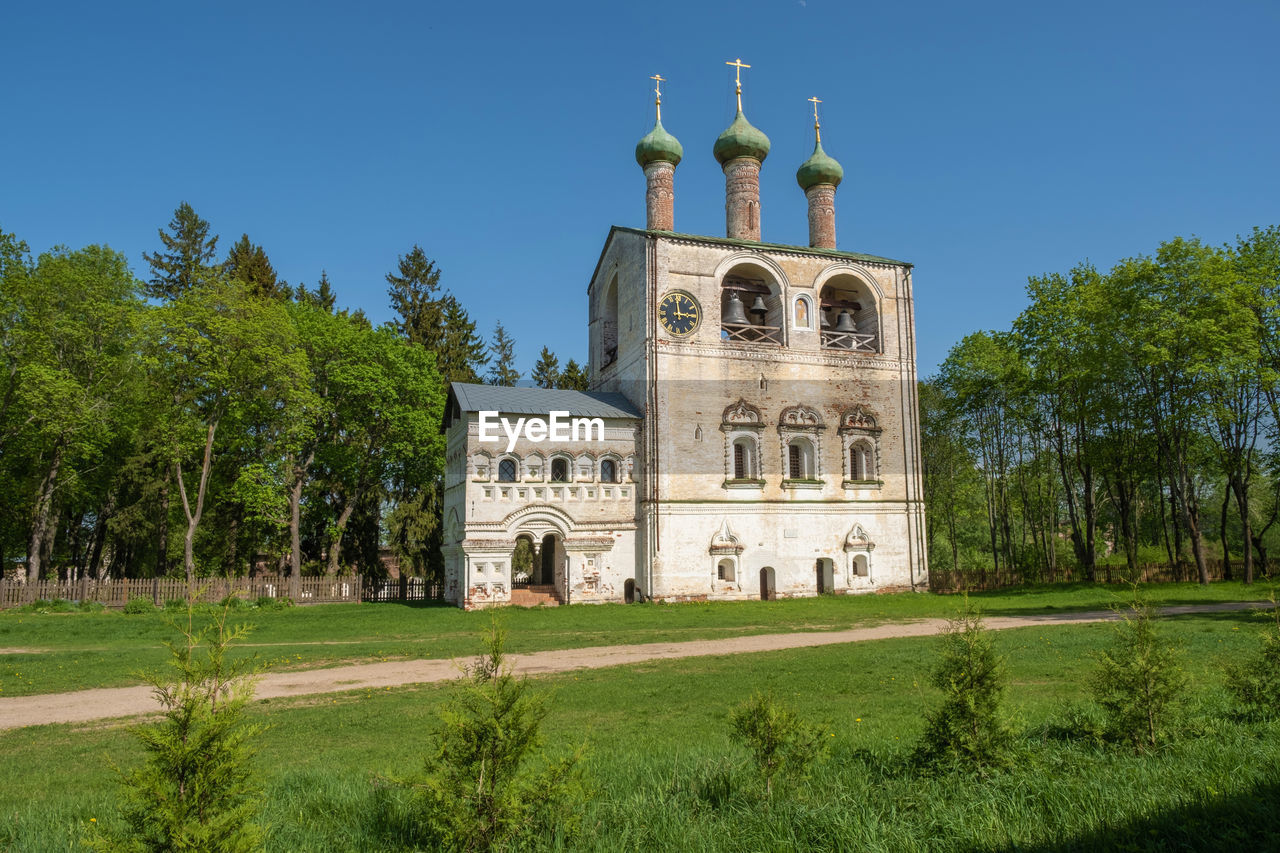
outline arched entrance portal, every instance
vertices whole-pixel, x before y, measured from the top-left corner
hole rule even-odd
[[[766,601],[776,599],[775,573],[773,567],[763,567],[760,571],[760,599]]]
[[[535,563],[535,569],[532,583],[536,585],[555,585],[559,588],[567,562],[567,557],[562,538],[559,533],[546,533],[541,540],[538,558]]]
[[[527,586],[532,582],[532,578],[538,559],[534,537],[526,532],[517,536],[512,558],[512,580],[513,586]]]

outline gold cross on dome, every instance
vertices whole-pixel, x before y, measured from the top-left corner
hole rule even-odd
[[[815,96],[807,100],[813,103],[814,107],[815,133],[819,142],[820,142],[820,125],[818,113],[818,104],[823,102]]]
[[[661,97],[660,86],[661,82],[666,82],[665,78],[660,77],[660,73],[652,76],[649,78],[655,81],[656,106],[657,112],[657,118],[659,122],[661,118]]]
[[[741,112],[741,86],[740,73],[742,68],[749,68],[752,66],[741,63],[740,58],[736,58],[734,61],[725,63],[726,65],[735,66],[735,76],[736,92],[738,103],[738,108]]]

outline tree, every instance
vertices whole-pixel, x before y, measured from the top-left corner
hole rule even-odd
[[[531,378],[538,387],[545,388],[557,388],[560,380],[559,360],[545,345],[541,351],[539,358],[532,371]]]
[[[394,326],[404,337],[434,353],[439,374],[445,383],[456,381],[475,382],[479,380],[479,371],[488,359],[484,342],[475,332],[476,326],[453,294],[439,295],[441,272],[416,244],[408,254],[399,258],[396,272],[386,275],[392,307],[398,316]]]
[[[333,336],[331,362],[323,374],[331,407],[329,421],[320,433],[316,459],[320,478],[327,489],[335,517],[329,522],[328,572],[335,575],[339,570],[343,536],[352,517],[360,505],[372,496],[379,501],[392,494],[403,503],[422,489],[433,488],[440,476],[444,442],[439,430],[444,398],[443,387],[431,353],[401,338],[389,327],[371,330],[348,319],[346,329]],[[435,515],[429,520],[416,519],[413,530],[399,530],[397,534],[418,542],[423,533],[421,525],[436,525]],[[409,523],[400,507],[395,507],[399,524]]]
[[[489,370],[485,377],[489,384],[501,386],[514,386],[520,379],[521,374],[514,366],[515,360],[514,341],[505,329],[502,323],[498,320],[489,349]]]
[[[183,201],[175,211],[174,216],[168,226],[170,234],[161,229],[157,231],[166,251],[153,254],[142,254],[152,269],[154,277],[150,280],[149,295],[168,301],[213,278],[219,270],[211,263],[216,254],[217,235],[209,237],[210,224],[197,215],[189,203]]]
[[[41,255],[22,288],[10,293],[20,320],[20,361],[11,380],[11,394],[18,410],[26,414],[20,435],[30,465],[37,476],[27,549],[26,576],[38,581],[44,559],[51,549],[59,516],[54,506],[59,492],[83,472],[101,465],[100,455],[114,437],[113,425],[120,409],[128,405],[138,364],[135,335],[141,314],[140,287],[123,256],[105,247],[92,246],[73,252],[61,249]]]
[[[1137,749],[1155,748],[1170,735],[1173,719],[1183,698],[1186,676],[1180,669],[1175,651],[1160,640],[1154,625],[1154,613],[1150,605],[1141,599],[1135,585],[1133,601],[1126,609],[1119,609],[1112,647],[1097,654],[1099,669],[1092,683],[1093,696],[1108,717],[1108,731],[1113,737],[1131,744]]]
[[[276,272],[262,247],[251,242],[247,234],[243,235],[232,247],[223,265],[226,274],[247,284],[255,295],[265,298],[286,298],[290,293],[287,282],[278,280]]]
[[[245,853],[261,849],[261,829],[255,822],[262,787],[255,780],[253,741],[266,727],[245,722],[245,710],[254,693],[252,660],[229,661],[227,650],[249,632],[247,626],[227,626],[227,610],[201,629],[194,629],[191,606],[182,641],[168,644],[176,677],[151,676],[147,679],[164,711],[160,723],[141,725],[133,731],[148,757],[142,766],[122,776],[124,789],[123,828],[100,825],[90,846],[101,851],[207,851],[211,853]]]
[[[1273,588],[1270,598],[1271,607],[1266,615],[1267,624],[1260,637],[1261,641],[1260,647],[1252,657],[1241,662],[1228,664],[1226,668],[1226,685],[1236,699],[1249,713],[1262,717],[1272,717],[1280,713],[1280,608]]]
[[[1001,706],[1002,698],[1007,685],[1007,674],[1004,661],[996,655],[991,638],[979,615],[965,600],[965,611],[949,622],[942,643],[942,652],[931,679],[933,685],[943,692],[943,700],[940,706],[926,714],[925,732],[917,751],[918,758],[930,764],[963,763],[985,766],[1001,763],[1012,736]]]
[[[415,244],[409,253],[398,258],[397,271],[386,275],[392,309],[398,317],[394,322],[395,327],[405,338],[425,345],[436,340],[442,317],[437,293],[441,276],[441,272],[425,254],[421,247]]]
[[[436,355],[438,370],[446,382],[479,382],[479,372],[488,360],[486,348],[482,339],[476,332],[476,324],[471,320],[459,301],[450,293],[442,299],[442,327],[439,341],[432,348]]]
[[[484,654],[468,669],[460,691],[439,710],[435,746],[420,775],[401,781],[415,789],[417,801],[414,815],[425,824],[422,840],[432,847],[472,851],[527,847],[519,842],[551,831],[570,836],[576,825],[583,797],[579,767],[582,751],[554,760],[543,756],[541,726],[548,710],[547,699],[534,691],[528,680],[514,676],[505,662],[503,647],[505,635],[495,621],[486,636]]]
[[[571,358],[566,365],[555,387],[571,390],[586,391],[589,385],[589,377],[587,371]]]
[[[194,550],[195,536],[204,514],[209,483],[216,457],[218,429],[227,420],[249,423],[267,417],[266,413],[290,412],[311,387],[304,354],[297,348],[296,335],[282,304],[256,299],[245,284],[228,280],[190,290],[156,311],[150,333],[153,348],[148,358],[152,381],[166,404],[159,442],[173,473],[187,525],[184,540],[184,566],[188,584],[193,586],[196,573]]]
[[[828,734],[823,728],[805,721],[793,710],[780,703],[771,694],[758,693],[734,710],[730,717],[734,734],[751,752],[753,760],[766,785],[766,795],[771,797],[773,778],[780,773],[795,776],[803,776],[814,761],[823,755],[827,748]]]

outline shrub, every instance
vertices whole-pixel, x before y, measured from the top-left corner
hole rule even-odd
[[[69,600],[61,598],[56,598],[49,602],[48,609],[49,612],[73,612],[76,608],[74,603]]]
[[[258,597],[254,603],[254,606],[260,609],[273,610],[282,610],[294,606],[294,602],[289,597],[285,596],[275,597],[263,595]]]
[[[264,728],[244,722],[244,711],[253,694],[253,661],[228,662],[227,649],[248,633],[248,626],[227,627],[227,610],[197,632],[192,626],[194,610],[190,609],[181,641],[168,644],[176,677],[157,676],[147,679],[165,712],[160,723],[140,726],[133,731],[147,755],[144,765],[123,775],[122,827],[101,825],[89,846],[102,851],[187,851],[234,853],[261,849],[261,830],[254,822],[260,790],[253,777],[253,740]]]
[[[1107,733],[1111,738],[1130,743],[1138,750],[1156,747],[1172,733],[1172,723],[1184,698],[1186,677],[1179,667],[1176,651],[1161,641],[1155,629],[1153,609],[1139,597],[1135,586],[1133,602],[1126,608],[1117,610],[1120,619],[1116,624],[1113,646],[1095,655],[1100,667],[1092,683],[1093,698],[1104,711]]]
[[[484,654],[467,670],[461,691],[437,711],[436,747],[420,775],[399,781],[415,790],[414,811],[428,846],[470,850],[529,846],[520,842],[556,833],[567,837],[576,829],[584,794],[579,763],[583,750],[552,761],[543,755],[540,727],[548,709],[545,697],[535,692],[526,679],[515,677],[505,664],[503,650],[504,634],[495,621],[486,634]]]
[[[248,602],[233,592],[218,602],[218,607],[229,610],[238,610],[247,608],[250,606]]]
[[[916,760],[929,765],[968,764],[983,767],[1003,763],[1012,739],[1012,732],[1000,705],[1008,682],[1004,660],[996,655],[991,637],[980,616],[966,600],[964,611],[948,623],[943,637],[941,655],[931,678],[932,684],[943,692],[942,705],[927,714],[925,732],[916,750]]]
[[[85,612],[100,612],[105,610],[105,605],[101,602],[93,600],[82,600],[78,606],[80,611]]]
[[[127,614],[140,614],[149,613],[155,610],[155,606],[153,602],[150,598],[138,597],[130,599],[124,606],[123,611]]]
[[[771,694],[757,693],[732,712],[730,718],[736,738],[747,746],[757,769],[765,781],[766,795],[771,796],[773,779],[779,773],[791,776],[804,776],[812,762],[822,756],[827,748],[827,732],[821,727],[804,721],[791,709],[779,702]]]
[[[1241,663],[1231,663],[1226,666],[1226,683],[1229,690],[1247,713],[1265,718],[1280,714],[1280,609],[1274,591],[1270,597],[1272,607],[1269,614],[1268,624],[1261,634],[1261,646],[1253,656]]]

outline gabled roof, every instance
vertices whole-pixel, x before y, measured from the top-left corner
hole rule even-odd
[[[640,418],[641,414],[622,394],[614,392],[579,391],[530,387],[493,386],[470,383],[453,382],[450,386],[444,424],[446,428],[451,424],[455,403],[460,412],[494,411],[509,414],[522,414],[547,416],[552,411],[568,412],[570,417]]]

